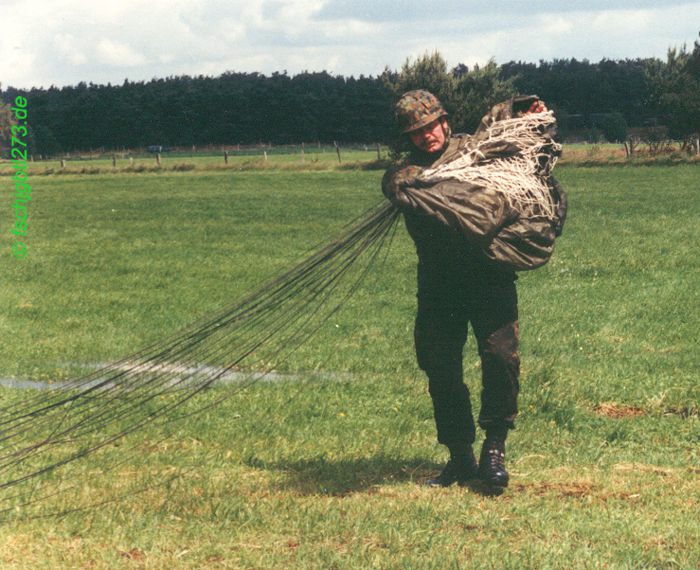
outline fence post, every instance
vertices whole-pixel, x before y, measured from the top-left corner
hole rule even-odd
[[[112,157],[112,165],[114,169],[116,166],[116,154],[113,154]]]
[[[63,159],[61,159],[60,162],[61,169],[65,168],[65,160]]]
[[[305,146],[303,141],[301,144],[301,161],[304,162],[305,162]]]
[[[134,160],[133,156],[130,156],[129,159],[129,166],[133,168]]]
[[[161,166],[161,155],[160,153],[156,153],[156,161],[158,166]]]
[[[341,159],[340,148],[337,142],[335,141],[333,142],[337,155],[339,164],[340,162],[341,164]]]
[[[228,164],[228,161],[229,155],[228,151],[224,151],[224,163],[227,164]]]
[[[267,153],[264,149],[263,153],[264,155],[264,160],[267,161],[268,159]]]

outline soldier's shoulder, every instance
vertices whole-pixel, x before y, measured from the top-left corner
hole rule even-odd
[[[431,166],[435,167],[446,162],[448,162],[460,154],[462,149],[467,145],[471,137],[469,134],[463,133],[458,133],[450,136],[447,146],[442,154]]]
[[[451,136],[448,144],[448,148],[459,148],[463,146],[472,138],[472,135],[465,133],[457,133],[452,135]]]

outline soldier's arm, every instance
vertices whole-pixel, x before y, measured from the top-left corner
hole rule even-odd
[[[566,193],[558,181],[552,175],[549,178],[550,191],[552,194],[555,205],[555,210],[556,220],[554,226],[555,235],[558,237],[563,233],[563,229],[567,214],[568,206],[568,199]]]
[[[482,117],[480,124],[475,133],[475,137],[479,135],[495,122],[520,116],[529,113],[546,111],[547,108],[537,95],[520,95],[515,96],[508,100],[494,105],[489,112]]]
[[[415,166],[391,169],[385,173],[382,188],[387,198],[405,214],[418,215],[430,217],[460,234],[469,242],[480,247],[486,247],[501,227],[513,220],[517,216],[501,193],[482,185],[451,179],[427,182],[419,178],[422,168]]]

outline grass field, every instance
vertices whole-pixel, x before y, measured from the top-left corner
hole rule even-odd
[[[626,168],[560,167],[556,174],[570,195],[570,218],[551,264],[519,279],[523,360],[521,414],[507,450],[513,484],[502,496],[491,496],[479,488],[424,489],[419,483],[442,465],[446,454],[437,446],[426,384],[414,361],[411,334],[415,305],[414,248],[402,227],[382,270],[309,343],[279,368],[302,373],[306,379],[258,384],[180,427],[169,441],[145,445],[138,459],[109,470],[90,458],[66,471],[83,485],[83,496],[96,502],[129,479],[165,476],[170,470],[194,465],[173,482],[118,503],[58,518],[4,522],[0,528],[1,568],[535,568],[696,568],[700,566],[698,328],[698,166]],[[63,379],[124,355],[233,300],[334,236],[343,225],[379,200],[380,171],[221,171],[42,177],[34,182],[28,259],[19,262],[6,251],[0,258],[3,279],[0,297],[0,376],[50,381]],[[467,383],[478,393],[479,362],[471,338],[465,356]],[[29,392],[3,389],[3,400],[22,398]],[[5,199],[4,228],[11,222],[11,203]],[[317,370],[336,375],[319,379]]]

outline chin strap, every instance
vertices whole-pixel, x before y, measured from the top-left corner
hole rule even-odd
[[[445,143],[443,148],[447,146],[449,142],[449,140],[451,136],[451,128],[447,122],[441,120],[440,122],[445,138]]]

